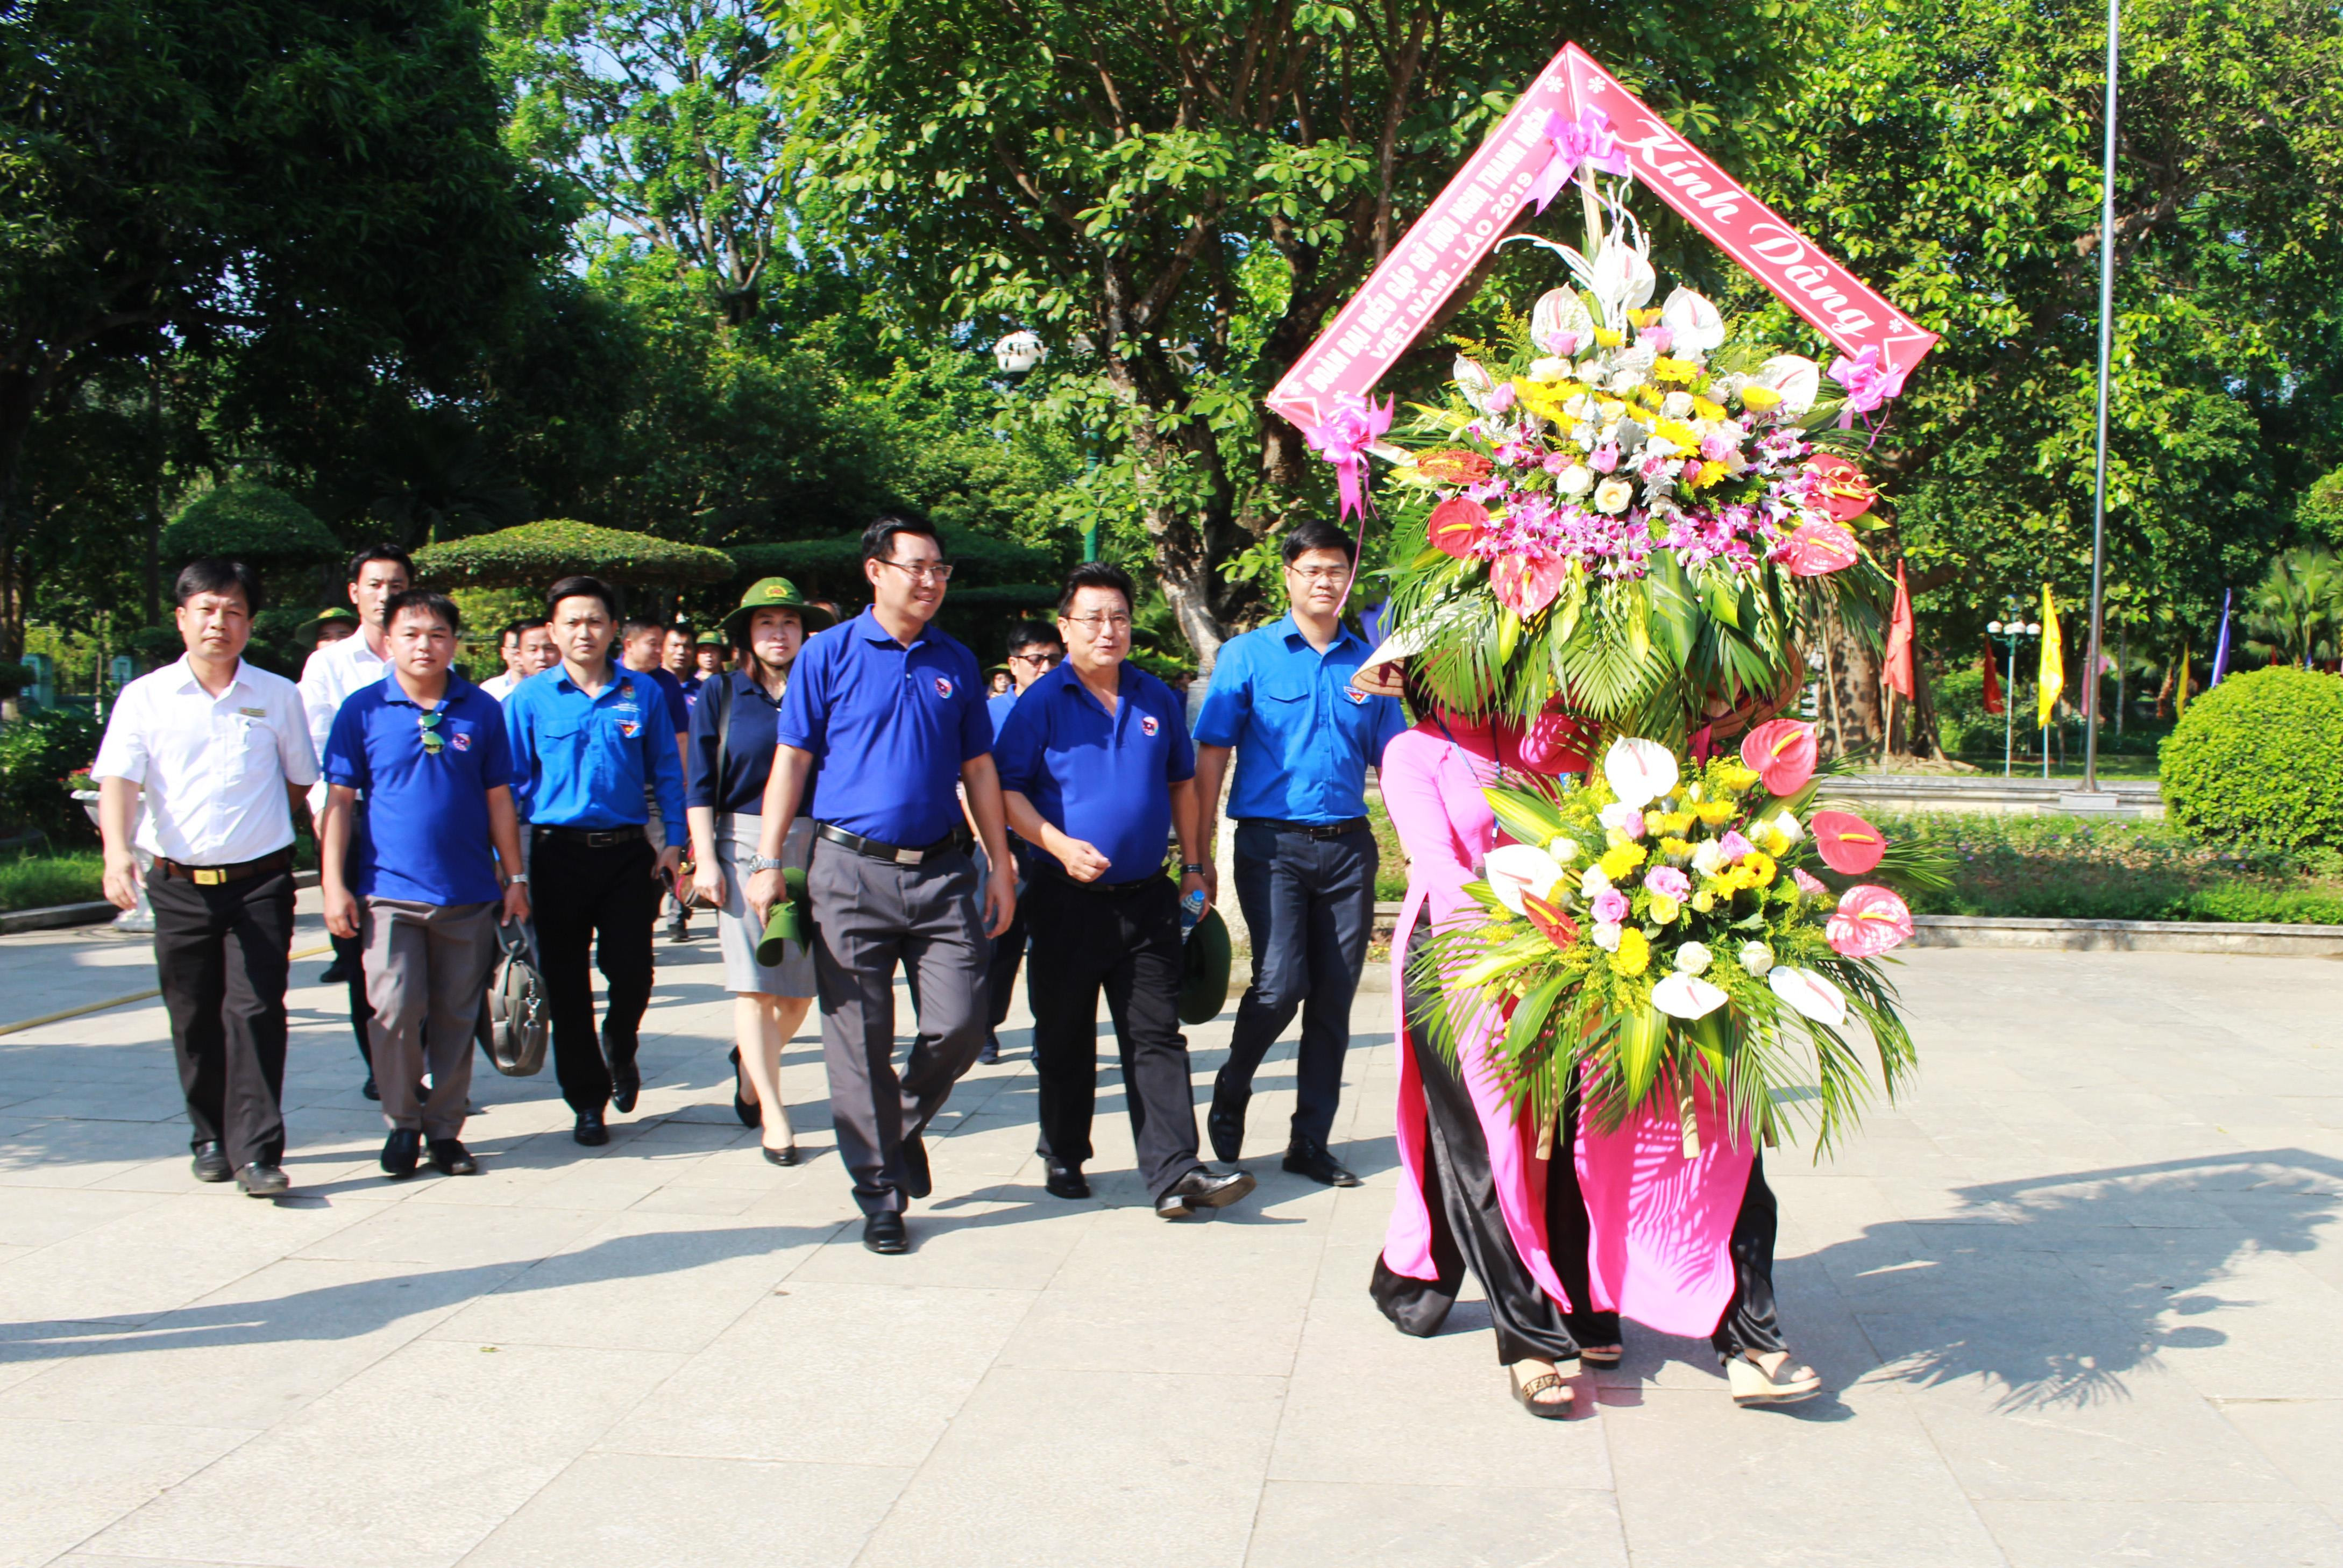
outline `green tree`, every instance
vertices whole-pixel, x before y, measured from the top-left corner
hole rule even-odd
[[[2247,633],[2247,648],[2296,666],[2336,655],[2336,630],[2343,619],[2343,563],[2325,548],[2305,548],[2288,551],[2271,562],[2268,573],[2245,598],[2243,622]]]

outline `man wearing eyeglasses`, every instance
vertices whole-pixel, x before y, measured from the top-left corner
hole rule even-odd
[[[986,1040],[978,1060],[991,1065],[1001,1060],[997,1031],[1011,1010],[1017,974],[1027,947],[1029,930],[1023,909],[1029,888],[1026,842],[1011,832],[1009,845],[1017,873],[1018,912],[1008,929],[994,940],[987,980],[990,1006]],[[1066,648],[1052,627],[1037,620],[1025,620],[1012,628],[1008,641],[1007,662],[1014,689],[990,697],[988,705],[996,742],[1022,693],[1066,658]]]
[[[1364,774],[1406,722],[1397,699],[1356,691],[1349,681],[1368,653],[1367,644],[1340,623],[1356,564],[1352,537],[1332,524],[1315,519],[1296,528],[1282,547],[1291,614],[1222,646],[1196,726],[1197,780],[1209,830],[1231,749],[1238,757],[1227,812],[1236,822],[1234,866],[1238,901],[1250,933],[1253,972],[1234,1021],[1229,1059],[1216,1076],[1207,1128],[1214,1151],[1223,1162],[1239,1159],[1254,1070],[1298,1010],[1303,1019],[1296,1061],[1297,1099],[1283,1169],[1332,1186],[1360,1184],[1327,1148],[1339,1100],[1351,1012],[1371,930],[1378,851],[1366,818]],[[1219,897],[1207,839],[1207,890]]]
[[[933,524],[911,513],[875,519],[863,535],[863,568],[875,599],[870,610],[809,641],[799,657],[784,697],[748,899],[760,922],[781,894],[780,853],[811,775],[819,768],[818,819],[807,884],[819,936],[814,947],[825,1059],[839,1148],[865,1218],[864,1245],[884,1255],[909,1251],[903,1208],[932,1189],[922,1133],[984,1041],[989,940],[1009,927],[1017,903],[980,670],[971,651],[930,623],[942,604],[950,570]],[[900,1079],[894,1065],[893,976],[899,963],[909,972],[919,1030]],[[990,866],[980,890],[959,798],[962,787]]]
[[[1132,582],[1120,568],[1096,561],[1076,568],[1066,581],[1059,619],[1071,659],[1031,688],[1000,738],[998,759],[1011,824],[1035,849],[1027,917],[1035,936],[1031,977],[1040,1133],[1047,1191],[1058,1198],[1086,1199],[1097,1070],[1096,1010],[1101,988],[1115,1026],[1140,1173],[1160,1216],[1177,1220],[1242,1199],[1255,1184],[1247,1171],[1216,1171],[1200,1162],[1189,1056],[1177,1011],[1183,958],[1179,901],[1183,891],[1202,895],[1201,801],[1195,787],[1193,752],[1179,701],[1161,679],[1125,662],[1131,643]],[[1184,863],[1179,887],[1164,872],[1164,845],[1176,833]]]
[[[471,1075],[473,1026],[495,954],[498,922],[528,919],[504,713],[496,699],[450,669],[461,623],[454,603],[436,592],[408,589],[389,600],[386,613],[390,673],[342,703],[330,732],[324,764],[330,794],[320,832],[324,914],[330,932],[363,943],[372,1047],[388,1131],[379,1165],[395,1181],[414,1175],[427,1142],[431,1165],[445,1175],[474,1175],[478,1166],[460,1141]],[[417,1087],[428,1072],[429,1094],[418,1101]]]

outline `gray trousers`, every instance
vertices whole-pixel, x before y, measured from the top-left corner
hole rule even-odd
[[[463,1127],[471,1074],[474,1030],[497,950],[496,926],[503,906],[497,902],[439,906],[367,897],[361,926],[373,1065],[386,1123],[395,1129],[419,1130],[428,1139],[457,1138]],[[417,1100],[419,1082],[427,1070],[433,1081],[427,1100]]]
[[[902,1152],[904,1141],[921,1133],[980,1051],[986,1035],[988,943],[978,910],[976,872],[968,854],[942,854],[915,868],[880,861],[817,837],[813,843],[807,882],[818,931],[814,952],[825,1063],[840,1154],[853,1180],[856,1201],[866,1215],[903,1210],[909,1176]],[[916,1010],[917,1032],[900,1078],[894,1064],[895,1015],[892,982],[899,962],[907,973]]]

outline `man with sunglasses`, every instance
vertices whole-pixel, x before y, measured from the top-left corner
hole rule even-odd
[[[778,741],[747,898],[760,922],[781,894],[780,856],[788,829],[817,768],[820,813],[806,880],[818,935],[813,950],[837,1143],[865,1218],[864,1245],[884,1255],[909,1251],[902,1209],[932,1187],[921,1134],[983,1045],[989,940],[1009,928],[1017,902],[980,668],[970,649],[932,625],[951,571],[932,523],[912,513],[880,517],[863,535],[863,568],[875,599],[870,610],[808,642],[793,668],[778,724]],[[899,964],[908,971],[919,1029],[900,1079],[896,1070],[893,977]],[[980,889],[958,793],[962,786],[990,865]]]
[[[460,1141],[471,1074],[473,1027],[496,951],[498,921],[526,920],[530,914],[509,783],[512,772],[503,709],[493,696],[451,670],[461,619],[452,601],[435,592],[409,589],[391,598],[386,611],[389,674],[342,703],[329,734],[324,767],[330,797],[320,829],[324,913],[330,932],[363,943],[374,1060],[388,1131],[379,1164],[394,1181],[414,1175],[427,1143],[429,1162],[444,1175],[474,1175],[478,1166]],[[419,1101],[417,1088],[427,1071],[431,1088]]]
[[[1371,931],[1378,852],[1365,813],[1364,773],[1407,723],[1396,699],[1367,696],[1349,684],[1369,648],[1340,622],[1356,566],[1353,539],[1335,525],[1313,519],[1294,529],[1282,548],[1291,614],[1222,646],[1196,725],[1197,780],[1208,828],[1203,869],[1210,896],[1219,899],[1209,837],[1231,749],[1239,758],[1227,810],[1237,825],[1234,862],[1238,901],[1250,933],[1253,973],[1234,1022],[1229,1059],[1217,1074],[1206,1127],[1216,1155],[1226,1163],[1238,1161],[1254,1072],[1298,1010],[1303,1019],[1296,1061],[1297,1102],[1282,1168],[1331,1186],[1356,1186],[1360,1181],[1328,1149],[1340,1092],[1351,1010]]]
[[[1018,911],[1008,929],[993,940],[987,980],[990,1009],[985,1043],[977,1060],[983,1064],[998,1064],[1001,1056],[997,1032],[1011,1009],[1017,974],[1028,943],[1028,927],[1023,905],[1029,888],[1026,842],[1011,833],[1009,844],[1017,876]],[[1053,628],[1040,620],[1025,620],[1012,628],[1008,641],[1007,665],[1013,683],[1012,690],[991,697],[987,700],[994,736],[997,741],[1021,694],[1065,658],[1067,650]]]

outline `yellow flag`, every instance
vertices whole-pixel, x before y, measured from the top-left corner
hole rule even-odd
[[[2043,589],[2041,647],[2037,694],[2037,728],[2046,728],[2050,723],[2057,702],[2063,691],[2063,654],[2060,631],[2050,588],[2045,583]]]
[[[2176,704],[2176,718],[2184,716],[2188,697],[2191,679],[2190,658],[2188,647],[2184,643],[2178,679]]]

